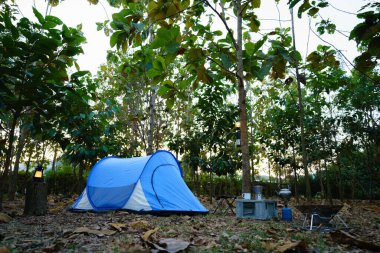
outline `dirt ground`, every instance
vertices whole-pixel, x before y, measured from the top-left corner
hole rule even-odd
[[[49,196],[48,214],[43,216],[23,216],[24,200],[20,198],[14,201],[3,203],[4,210],[0,214],[0,253],[11,252],[177,252],[181,251],[188,252],[380,252],[380,201],[348,201],[341,203],[337,201],[333,204],[344,204],[339,215],[348,225],[349,229],[325,231],[321,226],[311,231],[303,227],[304,215],[295,208],[296,203],[290,202],[293,212],[293,222],[287,222],[281,221],[281,217],[267,221],[247,219],[238,219],[231,213],[224,214],[220,213],[214,214],[190,216],[186,215],[157,216],[149,215],[141,215],[120,211],[101,213],[74,213],[66,210],[74,202],[76,198],[66,198],[62,196]],[[215,202],[211,204],[208,198],[201,198],[201,202],[212,212],[215,208]],[[278,214],[281,214],[281,203],[279,202]]]

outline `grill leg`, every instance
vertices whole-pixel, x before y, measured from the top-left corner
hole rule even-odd
[[[310,230],[312,230],[313,225],[313,221],[315,214],[312,214],[311,217]]]

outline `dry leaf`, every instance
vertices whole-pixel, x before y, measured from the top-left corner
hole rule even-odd
[[[4,213],[0,213],[0,223],[6,223],[10,222],[11,218],[10,216]]]
[[[104,236],[105,235],[109,236],[115,234],[116,232],[117,231],[107,230],[97,230],[91,229],[84,227],[80,227],[73,231],[73,233],[81,233],[90,234],[94,234],[100,237]]]
[[[277,247],[278,243],[268,242],[268,241],[266,242],[262,242],[261,245],[264,250],[265,248],[265,252],[269,252],[274,250]]]
[[[149,223],[147,221],[143,220],[140,220],[132,222],[128,225],[134,229],[139,230],[148,230],[149,228]]]
[[[51,253],[57,251],[57,247],[55,245],[52,245],[48,246],[44,248],[43,249],[42,251],[47,253]]]
[[[109,225],[113,228],[119,231],[119,232],[123,231],[121,230],[126,227],[126,224],[120,223],[110,223]]]
[[[10,252],[7,247],[3,246],[0,246],[0,253],[10,253]]]
[[[167,252],[171,253],[175,253],[186,249],[189,247],[190,243],[185,241],[173,238],[162,238],[164,239],[160,239],[159,244],[163,247],[164,247]]]
[[[159,228],[158,226],[157,228],[156,228],[152,230],[150,230],[144,233],[143,237],[142,237],[144,241],[148,241],[150,236],[157,232]]]
[[[276,251],[281,252],[285,252],[292,249],[298,249],[298,251],[303,252],[305,252],[307,249],[307,245],[305,241],[303,240],[298,240],[300,241],[292,242],[287,242],[283,245],[279,246],[277,246]]]

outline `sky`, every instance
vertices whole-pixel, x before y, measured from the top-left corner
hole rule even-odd
[[[78,63],[82,70],[89,70],[95,75],[99,66],[106,61],[106,56],[107,52],[110,48],[109,43],[109,37],[106,36],[103,31],[97,31],[96,22],[102,22],[107,19],[111,18],[112,14],[118,11],[117,9],[110,7],[106,0],[99,0],[103,4],[90,5],[87,0],[65,0],[56,7],[52,8],[51,14],[60,18],[66,25],[74,27],[82,23],[82,30],[88,42],[83,46],[84,53],[78,57]],[[355,15],[349,14],[336,9],[356,13],[369,0],[329,0],[333,7],[330,6],[321,10],[320,15],[325,19],[329,18],[343,34],[349,35],[349,31],[359,22]],[[279,19],[278,9],[281,15],[282,20],[290,20],[290,15],[289,10],[286,4],[289,0],[281,0],[277,10],[274,0],[262,0],[260,9],[257,10],[257,14],[261,22],[261,32],[265,33],[280,25],[278,21],[269,19]],[[326,44],[310,31],[309,36],[309,19],[305,13],[302,19],[298,19],[295,12],[295,21],[296,45],[302,56],[313,51],[318,44]],[[321,38],[337,47],[351,62],[357,54],[357,50],[356,43],[348,40],[348,38],[340,33],[332,35],[322,35]],[[46,0],[15,0],[24,16],[36,21],[32,11],[33,4],[43,14],[45,14],[46,4]],[[292,23],[285,21],[280,23],[282,27],[289,27]],[[314,25],[317,21],[312,19],[311,22],[314,32],[315,30]],[[219,28],[223,29],[222,23]]]

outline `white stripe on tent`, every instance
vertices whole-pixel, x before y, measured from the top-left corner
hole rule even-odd
[[[87,210],[93,210],[93,208],[90,203],[87,195],[87,192],[86,187],[82,194],[80,201],[78,203],[74,208],[74,209]]]
[[[121,209],[126,209],[138,211],[151,211],[152,209],[149,204],[144,194],[141,184],[140,180],[139,180],[133,192],[125,206]]]

